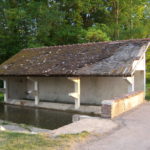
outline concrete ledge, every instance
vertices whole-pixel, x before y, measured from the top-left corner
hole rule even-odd
[[[54,110],[65,111],[77,113],[84,114],[92,115],[96,115],[100,116],[101,114],[101,106],[84,105],[81,105],[79,109],[75,109],[74,106],[74,104],[57,103],[51,102],[39,102],[39,104],[37,105],[35,105],[34,101],[24,100],[9,99],[5,104],[8,104],[21,106],[37,108],[49,109]]]
[[[106,100],[102,101],[101,116],[105,118],[113,118],[120,115],[121,114],[135,107],[144,102],[144,93],[143,91],[141,92],[136,92],[125,95],[125,96],[110,100]]]
[[[54,130],[51,133],[53,137],[58,136],[64,134],[62,135],[67,134],[75,134],[80,133],[85,131],[88,132],[93,133],[99,135],[97,134],[104,135],[106,133],[107,133],[118,127],[118,124],[112,121],[113,120],[105,119],[94,118],[90,117],[92,118],[83,119],[81,120],[70,124],[59,128]]]

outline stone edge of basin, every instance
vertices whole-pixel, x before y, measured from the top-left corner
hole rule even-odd
[[[113,119],[113,118],[118,116],[128,111],[145,102],[145,93],[142,91],[138,91],[140,92],[133,92],[122,97],[117,98],[110,100],[103,100],[102,102],[101,113],[101,117],[105,118],[109,118]]]
[[[76,113],[88,115],[101,116],[101,107],[100,105],[96,106],[90,105],[80,105],[82,106],[78,109],[74,109],[73,104],[67,104],[59,103],[43,102],[39,103],[41,104],[35,105],[34,104],[34,103],[30,101],[24,100],[10,100],[12,101],[4,102],[2,103],[9,105],[13,105],[27,107],[35,108],[51,110],[62,111],[74,113]],[[50,105],[52,104],[53,106]],[[59,106],[60,105],[62,106]]]

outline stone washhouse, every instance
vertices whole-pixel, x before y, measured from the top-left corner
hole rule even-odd
[[[135,40],[131,40],[89,43],[46,47],[38,48],[30,48],[24,49],[0,65],[0,79],[3,80],[3,86],[0,91],[4,93],[4,103],[10,103],[16,101],[21,101],[23,100],[27,102],[31,100],[34,106],[40,106],[40,103],[44,102],[48,104],[52,103],[61,104],[71,104],[74,106],[73,110],[79,110],[82,105],[89,106],[99,106],[106,105],[103,109],[104,113],[112,111],[112,107],[109,111],[107,106],[113,104],[109,100],[121,99],[125,95],[131,95],[136,93],[145,91],[145,75],[146,71],[145,58],[145,54],[150,43],[150,39],[137,39]]]

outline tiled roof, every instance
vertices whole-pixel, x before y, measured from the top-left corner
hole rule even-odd
[[[137,39],[135,40],[114,41],[112,42],[100,42],[92,43],[78,44],[58,46],[54,46],[39,48],[32,48],[24,49],[8,60],[1,65],[0,66],[0,76],[130,76],[133,74],[133,70],[132,65],[135,60],[139,60],[143,55],[146,51],[150,42],[150,39]]]

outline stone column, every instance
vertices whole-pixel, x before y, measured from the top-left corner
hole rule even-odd
[[[30,91],[31,92],[29,93],[34,95],[35,102],[35,105],[38,105],[39,103],[39,84],[37,79],[34,79],[30,77],[27,77],[27,79],[31,80],[33,82],[34,86],[34,90]]]
[[[38,105],[39,103],[39,96],[38,92],[39,94],[38,81],[34,81],[34,85],[35,97],[35,105]]]
[[[69,97],[70,96],[74,97],[75,103],[75,109],[79,109],[80,107],[80,78],[75,78],[71,77],[73,78],[67,78],[70,80],[74,82],[74,87],[75,91],[73,93],[69,93]]]
[[[4,92],[4,102],[8,102],[8,84],[6,78],[4,81],[3,79]]]

